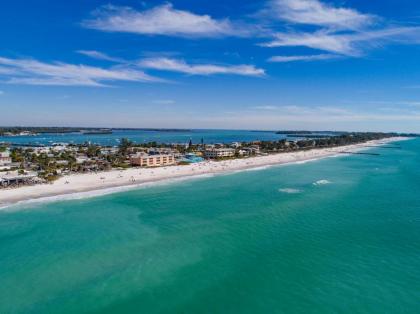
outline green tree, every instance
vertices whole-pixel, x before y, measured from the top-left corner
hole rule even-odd
[[[126,138],[122,138],[120,143],[119,146],[119,154],[126,157],[128,149],[133,146],[133,144],[130,140]]]
[[[88,157],[96,157],[100,156],[101,150],[99,146],[95,145],[89,145],[86,153]]]

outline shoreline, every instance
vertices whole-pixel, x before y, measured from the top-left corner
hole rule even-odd
[[[12,189],[0,190],[0,209],[16,205],[39,202],[77,199],[121,192],[138,188],[202,177],[212,176],[220,174],[226,174],[275,166],[292,164],[313,161],[328,157],[341,155],[340,151],[353,152],[370,149],[374,146],[378,146],[397,141],[410,139],[401,137],[395,137],[357,144],[328,148],[312,149],[304,151],[281,153],[271,155],[219,161],[207,161],[190,165],[161,167],[157,168],[131,168],[124,170],[113,170],[105,172],[67,175],[60,178],[52,184],[28,186]]]

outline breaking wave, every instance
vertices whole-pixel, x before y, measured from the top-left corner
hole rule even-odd
[[[314,186],[317,186],[330,184],[333,183],[325,179],[321,179],[323,180],[319,180],[313,183]]]
[[[283,188],[279,189],[279,192],[290,194],[297,194],[302,192],[301,190],[293,188]]]

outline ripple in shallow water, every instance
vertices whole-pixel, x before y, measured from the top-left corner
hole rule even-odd
[[[297,194],[302,192],[301,190],[293,188],[283,188],[279,189],[279,192],[290,194]]]

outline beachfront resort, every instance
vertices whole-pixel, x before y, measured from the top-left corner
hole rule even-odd
[[[198,143],[189,142],[185,144],[175,143],[136,143],[124,138],[120,142],[118,146],[104,146],[92,143],[77,144],[67,143],[53,143],[49,146],[43,145],[20,145],[5,143],[0,143],[0,188],[14,188],[22,186],[51,183],[67,175],[82,173],[98,173],[117,169],[121,171],[130,168],[151,168],[189,165],[209,161],[216,162],[233,159],[241,159],[282,153],[341,146],[362,143],[373,140],[378,140],[396,136],[392,133],[343,133],[312,137],[308,133],[305,138],[301,136],[290,139],[283,139],[276,141],[260,141],[205,144],[203,139]]]

